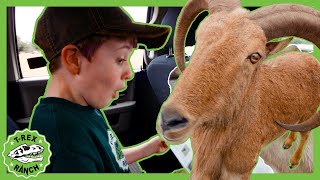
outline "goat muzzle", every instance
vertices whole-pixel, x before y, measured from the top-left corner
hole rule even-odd
[[[160,114],[159,117],[157,126],[157,130],[158,132],[164,139],[168,141],[172,144],[178,144],[182,142],[186,139],[188,133],[189,121],[188,119],[182,116],[177,112],[170,109],[163,109]]]
[[[188,124],[188,120],[186,118],[182,117],[177,113],[176,112],[170,113],[165,112],[167,111],[162,111],[160,117],[161,115],[161,119],[160,126],[161,127],[163,132],[170,130],[180,129],[186,127]]]

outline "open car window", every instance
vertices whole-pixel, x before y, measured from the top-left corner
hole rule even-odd
[[[23,79],[24,78],[47,76],[48,77],[47,67],[43,67],[35,69],[30,69],[28,63],[28,58],[38,57],[43,55],[35,47],[32,43],[33,33],[35,26],[36,21],[38,17],[41,13],[45,7],[16,7],[15,9],[17,45],[20,68]],[[147,7],[122,7],[130,14],[134,21],[139,22],[146,22],[147,16]],[[142,69],[143,65],[143,56],[144,50],[139,49],[135,50],[130,59],[131,61],[132,67],[134,71],[138,71]]]

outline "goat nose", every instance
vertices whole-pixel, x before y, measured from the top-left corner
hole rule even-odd
[[[188,120],[185,118],[181,116],[176,112],[172,112],[162,111],[161,113],[161,117],[162,121],[160,125],[163,131],[163,132],[172,129],[177,129],[185,127],[188,123]]]

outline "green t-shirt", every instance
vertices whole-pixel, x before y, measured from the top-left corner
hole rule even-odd
[[[130,172],[129,168],[122,151],[121,146],[113,132],[109,127],[106,120],[101,111],[88,106],[83,106],[76,104],[64,99],[49,97],[47,98],[41,98],[39,103],[35,108],[29,127],[33,130],[37,130],[40,134],[45,135],[47,141],[51,144],[50,148],[52,152],[51,161],[50,165],[46,168],[46,172],[80,172],[119,173]]]

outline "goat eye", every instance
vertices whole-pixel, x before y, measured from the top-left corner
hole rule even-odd
[[[261,59],[261,55],[258,53],[254,53],[250,55],[249,54],[248,59],[249,59],[251,63],[255,64],[256,63]]]

